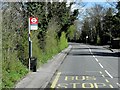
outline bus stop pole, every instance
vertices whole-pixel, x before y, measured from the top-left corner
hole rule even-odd
[[[31,52],[31,45],[30,32],[30,17],[29,19],[29,23],[28,21],[29,25],[28,24],[29,28],[28,26],[29,33],[28,34],[29,46],[29,72],[30,70],[30,64]]]

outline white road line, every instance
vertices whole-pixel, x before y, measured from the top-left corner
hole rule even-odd
[[[89,47],[89,51],[92,52],[90,48]]]
[[[100,73],[101,74],[102,74],[101,70]]]
[[[92,57],[95,58],[95,59],[98,63],[100,66],[100,67],[104,69],[103,65],[100,63],[99,62],[99,61],[94,55],[92,52],[93,51],[89,48],[90,53],[94,56]],[[104,71],[107,73],[110,78],[114,78],[113,77],[107,70]],[[100,70],[100,74],[102,74],[102,78],[103,77],[106,78],[105,77]],[[114,88],[110,83],[110,86],[109,84],[110,88]],[[119,86],[120,88],[120,84],[119,83],[115,83]],[[107,83],[108,82],[110,82],[106,79],[105,79]]]
[[[113,77],[106,69],[105,71],[112,79]]]
[[[98,62],[99,62],[97,58],[94,59]]]
[[[101,66],[102,69],[103,67],[101,64],[101,63],[98,64]]]
[[[120,88],[120,84],[119,83],[115,83],[119,86]]]
[[[93,57],[95,58],[94,54]]]
[[[90,52],[93,56],[94,57],[95,57],[92,52],[92,50],[88,47]]]

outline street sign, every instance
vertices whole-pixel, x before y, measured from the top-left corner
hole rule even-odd
[[[38,24],[31,24],[30,26],[30,30],[38,30]]]
[[[36,18],[30,17],[30,22],[29,20],[30,25],[29,29],[30,27],[30,30],[37,30],[38,28],[38,18]]]
[[[38,24],[38,18],[34,18],[30,17],[30,24]]]

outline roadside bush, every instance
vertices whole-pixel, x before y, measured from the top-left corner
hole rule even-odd
[[[68,40],[70,40],[70,41],[74,39],[74,35],[76,30],[75,25],[71,25],[68,29],[67,34]]]
[[[68,44],[65,32],[62,32],[62,34],[60,38],[59,46],[60,50],[62,50],[68,46]]]
[[[14,87],[15,83],[18,81],[24,76],[28,73],[28,69],[17,59],[16,58],[15,54],[13,52],[12,54],[9,59],[10,60],[7,60],[2,62],[2,73],[3,71],[2,76],[2,88],[10,88]]]

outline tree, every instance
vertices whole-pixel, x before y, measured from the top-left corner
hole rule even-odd
[[[110,43],[113,38],[113,36],[112,31],[114,26],[113,21],[113,13],[112,8],[108,8],[108,9],[105,16],[104,15],[103,24],[103,29],[104,31],[103,36],[103,40],[104,42],[103,43],[110,41]]]
[[[113,16],[113,25],[114,25],[112,33],[113,33],[113,36],[117,38],[118,37],[120,37],[120,29],[119,25],[120,21],[120,0],[117,4],[116,9],[119,11],[116,13],[117,14]]]
[[[100,6],[102,5],[96,4],[95,5],[95,6],[91,8],[86,10],[86,17],[85,15],[86,19],[84,19],[85,24],[84,22],[83,25],[84,26],[83,29],[85,31],[81,31],[85,34],[83,34],[84,36],[84,40],[86,40],[85,37],[88,36],[88,41],[95,44],[97,43],[100,44],[101,42],[103,32],[102,27],[102,20],[105,13],[104,11],[104,7]]]

